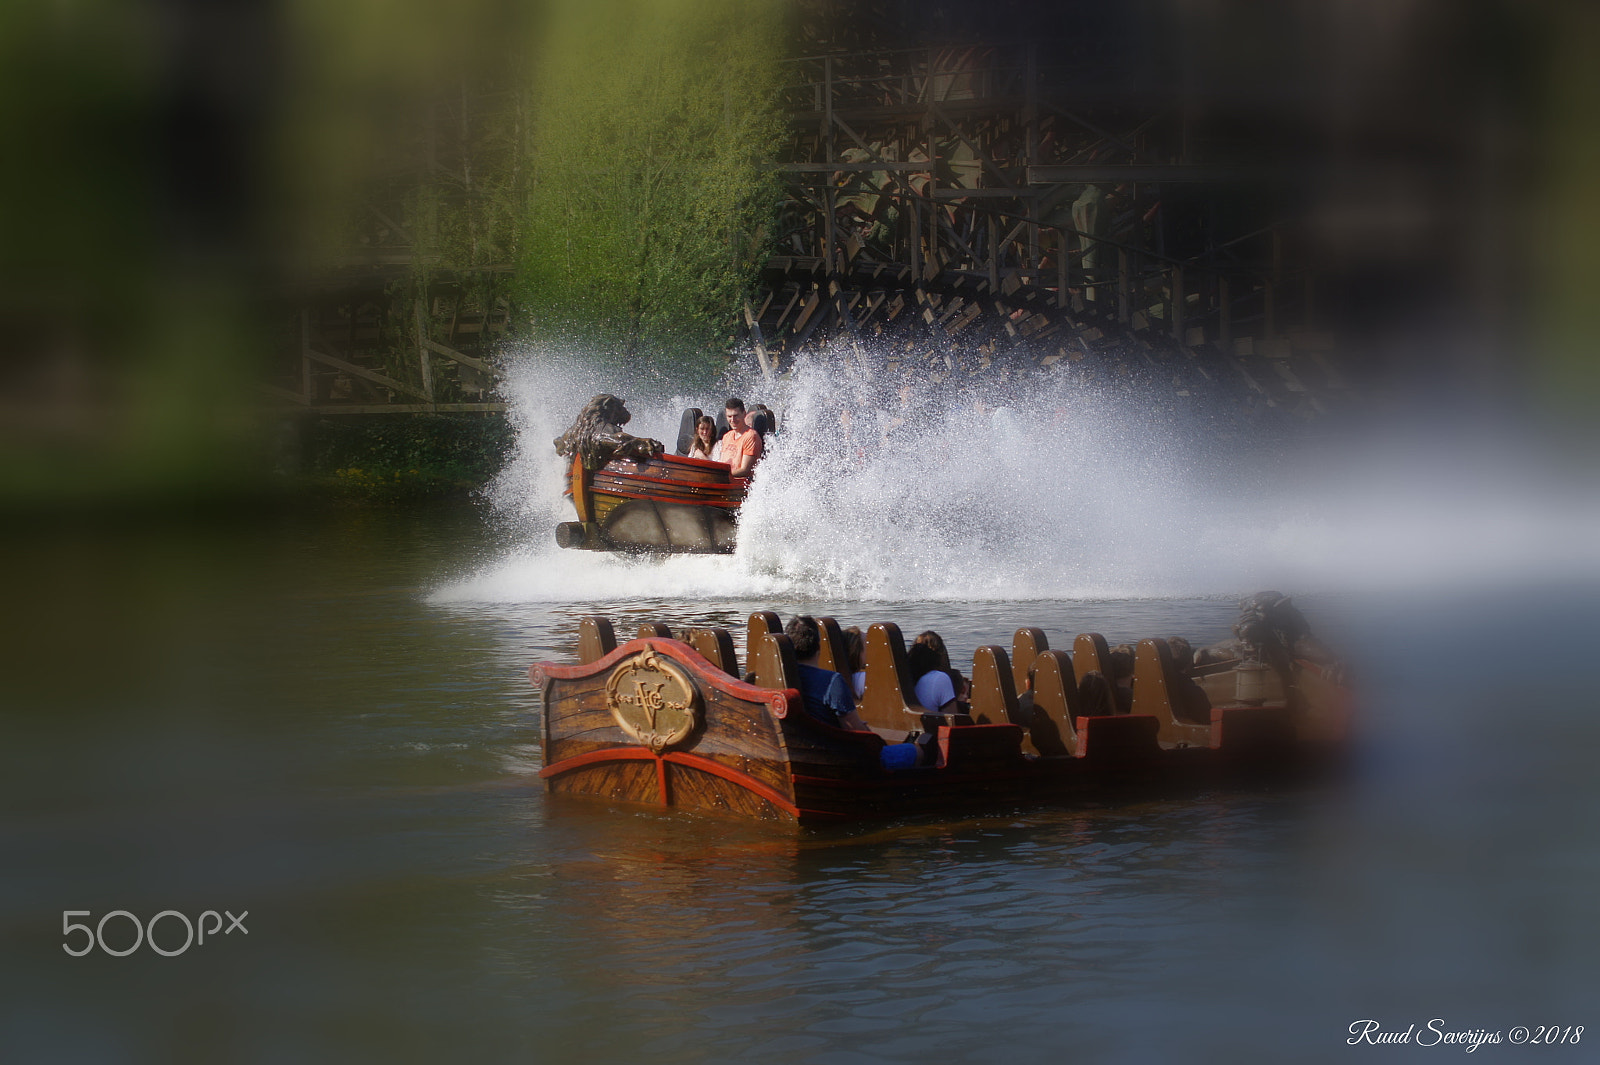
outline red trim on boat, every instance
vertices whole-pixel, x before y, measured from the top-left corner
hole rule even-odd
[[[676,463],[681,463],[704,468],[721,467],[731,469],[731,464],[714,460],[700,459],[689,456],[670,455],[664,454],[651,461],[663,461],[669,464]]]
[[[674,764],[688,766],[732,782],[796,816],[802,811],[771,787],[748,775],[692,753],[684,752],[668,752],[661,760]]]
[[[668,807],[672,806],[670,789],[664,761],[658,757],[656,761],[657,779],[660,802],[663,807]]]
[[[694,668],[699,681],[745,701],[763,703],[769,707],[776,718],[787,717],[789,707],[800,705],[800,693],[794,689],[779,690],[756,687],[724,672],[682,641],[660,637],[630,640],[595,662],[567,665],[538,662],[529,668],[530,680],[539,687],[547,680],[568,680],[583,679],[608,671],[624,658],[648,649],[662,652]]]
[[[798,817],[801,810],[774,789],[749,775],[688,752],[670,752],[660,756],[643,747],[606,748],[574,756],[542,768],[538,774],[543,780],[592,765],[624,761],[655,761],[662,806],[672,806],[665,764],[681,765],[714,775],[735,784]]]
[[[640,499],[658,502],[681,503],[688,505],[712,506],[736,509],[741,506],[742,501],[697,498],[684,496],[668,496],[643,492],[632,492],[604,486],[596,486],[591,489],[593,495],[632,499]]]
[[[603,469],[595,472],[596,477],[603,476],[620,480],[634,480],[706,490],[728,492],[743,489],[743,483],[690,481],[680,478],[659,477],[646,474]]]
[[[544,767],[539,772],[540,778],[545,779],[591,765],[614,761],[652,760],[657,757],[646,748],[638,747],[629,748],[608,748],[574,756]]]

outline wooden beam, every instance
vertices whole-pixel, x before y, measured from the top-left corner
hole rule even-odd
[[[330,415],[404,414],[421,413],[504,413],[507,405],[503,403],[438,403],[434,404],[377,404],[321,405],[311,408],[318,413]]]
[[[927,164],[883,161],[879,162],[849,163],[845,162],[800,163],[780,164],[773,169],[781,173],[804,174],[824,174],[836,172],[858,172],[862,173],[885,172],[897,173],[922,171],[927,169]]]
[[[1231,167],[1193,165],[1139,164],[1124,165],[1110,164],[1029,165],[1026,169],[1026,183],[1034,186],[1067,183],[1171,182],[1176,183],[1235,183],[1255,181],[1272,181],[1281,178],[1282,174],[1263,168]]]
[[[1066,309],[1070,306],[1068,263],[1069,251],[1068,247],[1069,239],[1066,234],[1057,232],[1057,291],[1056,306],[1060,309]]]
[[[958,187],[935,190],[934,198],[940,202],[963,199],[990,198],[1030,199],[1039,195],[1038,191],[1022,188],[962,188]]]
[[[497,376],[494,368],[487,362],[467,355],[429,338],[424,338],[424,344],[431,351],[451,359],[455,361],[492,377]]]
[[[308,346],[305,350],[305,354],[308,359],[316,361],[381,386],[426,400],[429,398],[418,389],[380,373],[361,367],[342,359],[318,351]]]
[[[1135,148],[1124,140],[1075,114],[1053,103],[1045,103],[1046,107],[1072,122],[1093,133],[1131,155],[1138,156]]]
[[[939,105],[930,99],[929,104],[930,112],[944,121],[949,128],[977,159],[982,167],[986,167],[1007,189],[1013,187],[1011,182],[992,160],[967,138],[955,121],[941,109]]]
[[[758,318],[747,299],[743,307],[743,312],[759,362],[764,380],[771,381],[773,374],[773,368],[760,327]]]
[[[430,403],[433,399],[433,388],[431,362],[427,345],[429,327],[423,297],[418,297],[415,302],[415,324],[418,342],[418,354],[423,393]]]

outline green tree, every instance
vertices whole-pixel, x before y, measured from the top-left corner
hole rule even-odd
[[[518,256],[518,291],[539,339],[580,344],[600,355],[709,377],[721,366],[734,316],[761,259],[759,236],[778,199],[770,164],[784,125],[775,105],[782,8],[771,0],[602,0],[553,4],[538,65],[528,213]]]

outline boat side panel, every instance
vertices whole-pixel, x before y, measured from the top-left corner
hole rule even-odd
[[[547,790],[552,793],[586,795],[619,802],[654,804],[659,802],[659,786],[658,775],[654,761],[613,761],[587,766],[546,779]]]
[[[749,776],[784,795],[789,793],[789,773],[768,709],[697,684],[705,711],[701,727],[678,750],[692,753]],[[607,705],[605,686],[609,673],[579,680],[550,680],[546,689],[546,718],[545,765],[552,765],[601,750],[640,747],[618,724]]]
[[[769,818],[794,805],[791,775],[780,739],[778,720],[769,704],[785,707],[794,694],[763,691],[727,675],[679,640],[652,638],[630,642],[597,663],[574,667],[534,667],[545,696],[544,749],[547,781],[567,780],[558,790],[578,790],[592,794],[606,793],[595,789],[617,787],[605,773],[597,784],[581,784],[577,775],[587,776],[612,760],[636,759],[650,771],[647,788],[637,768],[615,771],[632,783],[636,801],[660,801],[662,780],[656,778],[658,756],[636,742],[619,725],[607,704],[606,682],[645,649],[664,653],[689,675],[702,709],[700,726],[684,741],[662,752],[668,803]],[[585,763],[567,773],[563,767],[578,758]],[[730,794],[729,788],[746,791],[748,797]]]
[[[787,800],[776,801],[755,792],[746,787],[695,767],[669,762],[668,766],[671,806],[737,817],[768,821],[793,819],[793,803]]]

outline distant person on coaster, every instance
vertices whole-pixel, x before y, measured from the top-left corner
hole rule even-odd
[[[701,416],[696,423],[695,436],[688,453],[689,457],[709,460],[713,459],[713,454],[717,445],[715,420],[708,416]]]
[[[796,616],[784,629],[792,645],[798,665],[798,684],[807,711],[814,717],[827,724],[853,731],[871,731],[857,712],[848,680],[836,672],[821,668],[818,664],[821,647],[821,631],[815,620],[809,616]]]
[[[730,429],[723,437],[720,446],[719,460],[730,464],[732,476],[743,478],[750,476],[755,465],[762,456],[764,446],[760,435],[748,423],[744,401],[738,397],[730,397],[725,403],[725,413]]]

